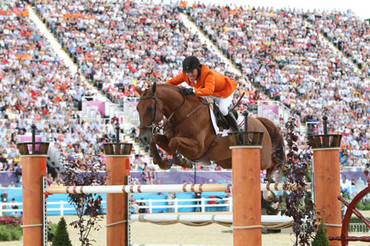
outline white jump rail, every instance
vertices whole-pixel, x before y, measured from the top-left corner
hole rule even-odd
[[[179,222],[177,223],[186,222],[205,222],[212,221],[232,224],[233,220],[232,215],[209,215],[179,214],[132,214],[130,218],[130,222],[144,221],[154,223],[165,221],[170,222]],[[261,217],[262,223],[285,223],[293,221],[293,218],[285,216],[275,215],[262,215]]]
[[[77,194],[100,193],[145,193],[168,192],[216,192],[229,191],[231,185],[227,184],[188,184],[184,185],[122,185],[91,186],[76,186],[54,187],[47,187],[47,193],[54,194]]]
[[[176,192],[174,193],[183,192],[216,192],[231,191],[231,184],[187,184],[183,185],[122,185],[92,186],[76,186],[54,187],[47,187],[47,193],[52,194],[77,194],[100,193],[145,193],[168,192]],[[281,183],[261,183],[261,191],[284,191],[293,190],[297,189],[297,186],[293,184]]]

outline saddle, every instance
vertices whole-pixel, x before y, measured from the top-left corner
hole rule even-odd
[[[214,100],[211,96],[208,96],[207,99],[210,108],[213,112],[215,116],[217,125],[220,129],[221,131],[224,129],[229,129],[230,127],[229,123],[228,122],[225,118],[225,117],[221,112],[219,108]],[[238,114],[234,107],[233,109],[232,107],[231,111],[237,120],[238,117]]]

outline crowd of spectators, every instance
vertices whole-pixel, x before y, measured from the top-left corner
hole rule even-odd
[[[302,122],[313,122],[318,124],[309,124],[308,132],[322,130],[318,123],[324,114],[330,117],[330,132],[344,132],[341,156],[347,155],[351,161],[344,163],[350,166],[365,166],[370,159],[368,151],[369,147],[370,132],[368,128],[370,121],[370,84],[368,66],[369,43],[368,34],[368,23],[361,21],[349,11],[345,13],[295,10],[264,8],[246,8],[234,6],[221,7],[194,4],[185,10],[196,23],[242,71],[259,90],[265,92],[271,99],[282,102],[300,117]],[[344,59],[346,55],[355,60],[361,70],[357,72],[356,67]],[[321,40],[320,32],[327,33],[336,32],[333,39],[329,33],[329,40]],[[327,44],[331,41],[336,42],[342,42],[337,49],[333,49]]]
[[[154,4],[150,2],[118,1],[103,1],[96,3],[85,1],[62,0],[58,1],[45,1],[39,0],[34,2],[38,12],[66,49],[79,65],[84,75],[92,80],[113,101],[126,96],[136,96],[134,86],[147,87],[157,81],[164,82],[178,74],[181,70],[181,65],[184,58],[189,55],[196,54],[200,57],[203,63],[220,72],[228,74],[233,77],[228,68],[215,53],[210,51],[204,44],[185,27],[180,18],[176,2],[167,4]]]
[[[163,82],[171,78],[181,72],[183,59],[190,54],[197,54],[201,59],[202,63],[207,65],[221,73],[225,73],[243,84],[243,89],[253,90],[246,80],[236,77],[214,52],[213,52],[186,28],[179,17],[177,3],[163,4],[156,4],[139,2],[104,1],[105,4],[94,4],[90,2],[74,2],[69,0],[61,1],[34,1],[33,3],[40,16],[55,35],[65,49],[79,66],[83,74],[88,78],[114,102],[126,96],[137,96],[134,86],[147,87],[156,81]],[[142,169],[143,165],[133,165],[133,170]]]
[[[358,66],[358,68],[368,75],[370,74],[369,59],[370,58],[369,51],[369,22],[362,21],[358,18],[349,10],[345,12],[337,12],[311,13],[307,18],[322,34]]]
[[[93,162],[102,158],[102,140],[108,141],[115,134],[111,123],[106,124],[98,122],[81,121],[78,116],[74,107],[82,96],[92,96],[78,73],[72,73],[55,54],[51,46],[28,17],[28,12],[22,2],[2,2],[0,9],[0,150],[0,171],[15,172],[19,178],[21,170],[20,156],[16,146],[19,135],[31,135],[31,125],[36,125],[36,134],[41,136],[41,141],[51,141],[49,153],[63,155],[64,159],[79,162]],[[54,176],[56,184],[61,184],[59,178]],[[21,183],[21,179],[17,180]]]
[[[232,74],[227,66],[204,44],[185,27],[181,20],[177,3],[155,4],[148,2],[106,1],[88,2],[66,0],[56,1],[46,1],[38,0],[33,2],[37,12],[80,68],[78,73],[71,72],[55,54],[51,46],[28,17],[28,13],[22,2],[2,2],[0,11],[0,171],[17,171],[20,167],[20,158],[16,147],[17,135],[30,134],[32,124],[36,125],[38,135],[51,143],[49,152],[52,160],[76,162],[80,171],[86,171],[89,165],[104,162],[102,144],[115,138],[114,122],[100,122],[84,121],[79,118],[74,106],[78,106],[83,96],[92,96],[82,78],[82,73],[99,87],[113,102],[123,97],[136,95],[134,86],[147,87],[155,81],[164,82],[180,72],[183,58],[191,54],[199,56],[202,63],[237,80],[240,85],[235,97],[244,92],[247,94],[240,109],[254,103],[266,94],[272,99],[280,101],[300,116],[302,122],[314,122],[307,131],[322,131],[322,126],[318,122],[324,114],[330,116],[329,132],[344,132],[341,159],[344,164],[350,166],[365,166],[369,164],[370,115],[369,94],[368,24],[360,21],[351,13],[306,12],[299,10],[276,10],[265,8],[248,8],[194,4],[186,10],[192,19],[242,72],[241,78]],[[149,157],[133,153],[132,168],[139,171],[152,168]],[[359,72],[343,59],[343,55],[350,57],[358,66]],[[62,185],[63,181],[53,175],[50,185]],[[337,50],[328,46],[327,41],[337,45]],[[323,42],[320,38],[322,32],[329,39]],[[207,169],[199,164],[197,169]],[[210,166],[211,171],[218,166]]]

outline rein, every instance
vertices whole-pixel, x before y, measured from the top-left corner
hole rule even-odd
[[[177,125],[178,125],[185,120],[194,113],[201,107],[205,105],[208,105],[208,103],[201,102],[198,106],[185,116],[175,124],[169,128],[169,129],[164,132],[164,134],[168,133],[170,131],[175,129]],[[175,112],[174,112],[170,115],[172,116]],[[168,119],[166,123],[170,120]]]
[[[153,135],[157,135],[160,130],[165,129],[165,128],[168,124],[175,113],[179,111],[184,105],[186,101],[186,97],[185,96],[181,94],[183,98],[183,101],[180,106],[177,107],[170,115],[162,127],[159,127],[155,122],[156,115],[158,104],[162,113],[165,115],[164,109],[162,105],[159,103],[158,98],[155,92],[153,96],[143,97],[144,98],[139,98],[139,100],[154,99],[155,100],[154,111],[152,120],[150,124],[145,126],[141,125],[137,128],[142,129],[152,129],[152,133]],[[182,118],[163,133],[163,136],[172,130],[175,130],[176,126],[177,126],[198,110],[200,108],[205,105],[208,105],[208,103],[201,102],[198,106],[189,113]]]

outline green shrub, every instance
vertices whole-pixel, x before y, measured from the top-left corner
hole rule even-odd
[[[363,223],[363,222],[360,218],[353,216],[350,218],[350,223]],[[370,219],[370,218],[366,218],[369,219]]]
[[[329,246],[329,241],[327,237],[326,232],[324,228],[324,224],[322,220],[319,226],[318,230],[316,234],[316,236],[312,244],[312,246]]]
[[[7,226],[1,225],[0,226],[0,241],[11,241],[11,236],[9,230],[8,231]]]
[[[59,222],[57,228],[57,230],[52,242],[52,246],[72,246],[67,229],[66,223],[64,218],[62,217]]]
[[[58,224],[51,224],[50,227],[50,231],[54,236],[56,234],[58,226]]]
[[[370,210],[370,202],[367,202],[363,201],[365,202],[361,202],[357,205],[357,209],[360,210]]]
[[[19,241],[21,238],[23,234],[22,228],[20,226],[16,226],[18,227],[15,227],[10,230],[11,238],[12,241]]]
[[[0,225],[0,241],[17,241],[21,239],[22,235],[22,230],[20,226],[6,225]]]

